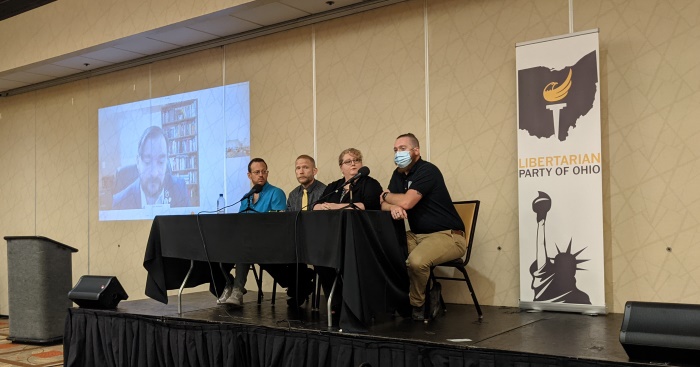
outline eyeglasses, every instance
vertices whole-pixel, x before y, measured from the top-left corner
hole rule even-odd
[[[344,161],[343,160],[342,164],[345,165],[349,166],[354,164],[361,163],[362,163],[362,160],[360,159],[352,159]]]
[[[269,173],[269,171],[267,170],[255,170],[257,171],[252,171],[251,174],[256,175],[265,175]]]

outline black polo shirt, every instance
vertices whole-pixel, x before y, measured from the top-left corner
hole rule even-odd
[[[410,188],[418,191],[422,196],[419,202],[411,209],[407,211],[409,224],[412,232],[419,234],[431,233],[446,230],[465,230],[464,225],[453,204],[440,170],[433,164],[419,158],[407,175],[394,170],[389,186],[389,191],[393,193],[406,193]]]

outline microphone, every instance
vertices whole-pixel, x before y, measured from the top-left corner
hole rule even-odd
[[[364,166],[359,169],[357,174],[339,186],[337,186],[335,190],[329,192],[322,196],[311,204],[307,205],[307,207],[313,208],[316,204],[330,196],[337,193],[347,185],[356,181],[361,177],[369,175],[370,171],[369,167]]]
[[[250,191],[243,196],[239,202],[249,198],[253,195],[262,191],[263,185],[257,184],[253,186]]]
[[[370,171],[370,169],[366,166],[364,166],[359,169],[357,174],[349,179],[344,183],[343,183],[341,187],[343,187],[347,185],[355,182],[362,177],[367,176],[369,175]]]

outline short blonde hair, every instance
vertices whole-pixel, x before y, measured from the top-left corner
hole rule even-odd
[[[296,158],[295,162],[301,159],[307,160],[311,162],[313,168],[317,167],[316,166],[316,163],[314,158],[308,155],[304,154],[302,154]]]
[[[343,163],[343,159],[344,155],[349,154],[361,162],[362,162],[363,158],[361,151],[357,149],[353,148],[349,148],[344,150],[340,153],[338,160],[339,164],[340,167]]]

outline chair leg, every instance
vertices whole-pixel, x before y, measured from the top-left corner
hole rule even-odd
[[[470,280],[468,275],[465,269],[463,268],[458,268],[463,275],[465,280],[467,284],[472,298],[478,314],[479,318],[479,319],[483,319],[483,314],[479,304],[477,298]]]
[[[259,275],[258,274],[254,264],[251,264],[251,268],[252,268],[255,280],[258,287],[258,292],[257,305],[261,305],[263,297],[262,287],[262,283],[263,279],[262,278],[263,274],[262,267]]]
[[[318,311],[320,310],[321,300],[321,276],[314,269],[315,285],[315,289],[314,294],[317,296],[313,304],[312,302],[311,309],[314,311]]]
[[[320,277],[319,277],[318,273],[314,272],[314,291],[312,295],[312,311],[314,311],[318,312],[320,303],[321,291]]]
[[[311,282],[312,290],[310,300],[307,302],[308,306],[309,304],[311,309],[313,312],[315,308],[316,296],[315,278],[312,278],[312,284]]]
[[[430,307],[431,301],[431,296],[430,292],[431,286],[431,282],[435,282],[433,271],[431,267],[429,278],[426,284],[425,294],[423,307],[424,315],[424,323],[428,323],[430,319],[431,313]]]
[[[260,264],[260,273],[259,276],[254,265],[251,265],[254,275],[255,280],[258,287],[258,297],[257,304],[261,306],[264,295],[262,288],[263,286],[263,276],[264,270]],[[273,279],[273,284],[271,301],[271,305],[275,305],[276,296],[276,292],[277,282]]]
[[[275,306],[276,294],[277,281],[273,281],[272,295],[271,298],[271,305]]]

